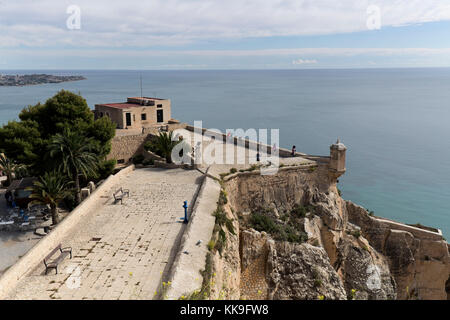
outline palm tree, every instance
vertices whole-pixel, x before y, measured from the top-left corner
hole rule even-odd
[[[57,211],[57,207],[60,202],[70,194],[69,186],[72,182],[67,182],[67,178],[60,173],[55,171],[51,172],[48,172],[34,181],[33,186],[26,189],[32,191],[30,198],[34,200],[32,200],[31,204],[38,204],[49,205],[51,209],[52,223],[55,226],[59,221],[59,216]]]
[[[6,174],[7,178],[7,185],[8,185],[12,182],[13,176],[16,172],[17,171],[24,170],[26,166],[17,164],[8,158],[6,156],[4,153],[0,153],[0,171],[1,171]]]
[[[168,132],[170,133],[164,132],[160,132],[158,136],[156,138],[153,144],[153,147],[158,151],[159,151],[162,156],[166,158],[166,162],[168,163],[172,163],[172,159],[171,155],[173,148],[181,141],[174,141],[173,136],[173,131]]]
[[[75,183],[75,197],[78,205],[81,201],[79,175],[86,177],[90,175],[95,175],[99,162],[97,155],[91,151],[94,147],[92,140],[79,133],[70,131],[68,128],[61,134],[56,134],[52,139],[49,145],[49,155],[53,158],[58,158],[61,162],[59,169],[69,175]]]

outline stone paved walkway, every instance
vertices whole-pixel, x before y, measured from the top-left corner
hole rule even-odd
[[[115,185],[113,189],[120,187],[130,189],[130,197],[125,199],[123,205],[113,203],[110,191],[104,193],[105,202],[98,212],[82,223],[62,242],[63,246],[72,246],[74,255],[73,259],[66,258],[59,269],[58,276],[53,269],[46,277],[44,265],[40,263],[31,274],[21,281],[9,298],[14,299],[153,299],[168,271],[170,263],[176,252],[177,243],[184,227],[179,218],[183,216],[183,200],[191,202],[199,186],[201,174],[195,170],[185,170],[139,169],[132,172],[121,181],[120,185]]]
[[[233,168],[239,170],[248,168],[252,165],[257,165],[266,164],[268,160],[275,161],[275,157],[267,154],[266,152],[260,151],[260,162],[257,162],[256,157],[257,151],[253,148],[249,149],[242,146],[229,143],[225,143],[221,140],[213,140],[209,137],[200,135],[199,133],[189,131],[185,129],[178,129],[174,132],[184,137],[189,142],[191,146],[196,146],[195,141],[202,141],[203,147],[203,162],[199,167],[204,170],[209,167],[208,173],[217,178],[219,178],[221,173],[228,173]],[[279,164],[284,166],[307,165],[316,165],[315,161],[309,160],[299,156],[295,157],[285,158],[278,158]],[[206,155],[217,156],[217,162],[211,163],[206,159]],[[217,155],[213,151],[214,149],[220,152]],[[229,164],[227,159],[231,159]],[[215,148],[212,147],[214,144]]]

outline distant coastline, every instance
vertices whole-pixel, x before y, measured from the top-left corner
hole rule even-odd
[[[21,86],[36,85],[50,83],[57,83],[73,81],[85,80],[86,78],[82,76],[59,76],[44,74],[30,74],[28,75],[0,75],[0,86]]]

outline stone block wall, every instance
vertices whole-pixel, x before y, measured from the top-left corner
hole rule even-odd
[[[120,165],[120,163],[128,163],[134,156],[143,152],[145,142],[150,139],[150,135],[146,134],[139,135],[119,136],[114,137],[111,143],[111,151],[107,158],[108,159],[116,159]]]
[[[278,209],[291,209],[294,204],[303,202],[308,188],[316,188],[324,192],[328,191],[330,187],[335,186],[334,182],[329,180],[328,173],[328,165],[320,165],[316,166],[305,166],[281,167],[276,175],[263,175],[258,171],[239,173],[225,178],[226,188],[230,196],[230,202],[235,209],[241,211],[246,211],[260,207],[265,207],[272,206]]]
[[[107,158],[108,160],[113,159],[118,160],[118,164],[124,163],[128,163],[133,157],[139,154],[143,154],[144,150],[144,145],[153,135],[158,135],[159,131],[159,127],[152,127],[150,128],[145,128],[144,134],[137,134],[133,131],[136,134],[126,134],[127,131],[121,130],[121,134],[114,137],[111,142],[111,151]],[[175,122],[177,121],[173,120],[167,125],[168,130],[171,131],[182,128],[186,127],[186,123]]]

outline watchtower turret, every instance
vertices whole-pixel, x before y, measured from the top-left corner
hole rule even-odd
[[[330,158],[329,171],[331,176],[336,179],[340,176],[344,174],[346,170],[345,164],[346,160],[346,150],[347,150],[346,146],[337,139],[336,143],[331,145],[330,148]]]

